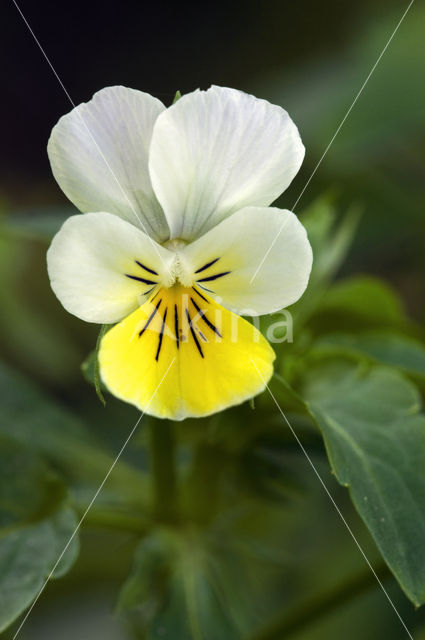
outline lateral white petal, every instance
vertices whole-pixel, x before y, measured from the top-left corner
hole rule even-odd
[[[148,167],[148,155],[154,123],[165,108],[160,101],[146,93],[120,86],[106,88],[96,93],[89,102],[81,104],[60,119],[52,131],[48,145],[48,153],[53,173],[59,185],[67,196],[81,212],[108,211],[117,215],[137,226],[160,242],[169,238],[169,229],[163,212],[152,189]]]
[[[166,215],[173,238],[193,239],[210,229],[232,213],[246,206],[266,206],[273,202],[288,186],[298,171],[303,159],[305,150],[296,127],[286,111],[280,107],[237,90],[214,86],[206,91],[196,91],[183,97],[159,116],[154,128],[150,153],[149,166],[153,187]]]
[[[197,240],[184,248],[181,254],[181,260],[186,280],[194,283],[198,290],[204,288],[225,306],[243,315],[255,316],[273,312],[288,306],[300,298],[307,286],[312,264],[312,250],[304,227],[292,212],[275,208],[247,207],[235,213]]]
[[[141,231],[129,223],[112,214],[104,212],[70,216],[53,239],[47,254],[48,271],[53,291],[67,311],[88,322],[101,323],[115,323],[122,319],[146,301],[148,295],[152,295],[154,286],[170,282],[169,270],[176,255],[162,247]]]

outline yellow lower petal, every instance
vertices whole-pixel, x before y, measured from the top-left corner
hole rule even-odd
[[[102,340],[99,355],[101,377],[110,391],[119,398],[133,404],[151,415],[178,420],[193,416],[205,416],[242,402],[262,391],[272,374],[275,355],[267,341],[253,325],[219,305],[202,290],[176,285],[168,289],[161,289],[150,300],[104,335]]]

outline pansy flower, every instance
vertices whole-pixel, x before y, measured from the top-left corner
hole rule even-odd
[[[304,228],[292,212],[268,206],[286,189],[301,165],[305,151],[296,127],[284,109],[239,91],[215,86],[185,95],[169,108],[147,93],[121,87],[107,87],[60,119],[50,135],[48,151],[54,176],[67,197],[83,213],[69,217],[54,238],[48,252],[48,268],[52,289],[66,310],[87,322],[115,325],[103,336],[98,354],[101,378],[111,393],[153,415],[179,420],[189,416],[204,416],[242,402],[261,392],[273,373],[274,351],[264,337],[243,315],[256,316],[275,312],[295,302],[306,289],[312,262],[312,251]]]

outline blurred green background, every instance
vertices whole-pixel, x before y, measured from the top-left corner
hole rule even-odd
[[[310,0],[230,3],[155,3],[127,2],[111,5],[95,0],[61,3],[21,0],[20,6],[75,104],[88,100],[97,89],[117,83],[147,91],[169,104],[178,88],[182,93],[216,84],[239,88],[285,107],[298,126],[306,149],[305,164],[279,204],[290,210],[408,4],[397,0],[317,3]],[[35,425],[43,421],[44,400],[26,400],[25,384],[35,384],[57,405],[56,434],[70,420],[87,425],[95,449],[99,442],[110,452],[118,451],[139,412],[110,398],[104,410],[81,373],[80,365],[95,344],[97,329],[66,314],[49,288],[44,258],[50,234],[73,211],[51,175],[45,147],[52,125],[72,107],[12,3],[4,3],[2,45],[7,62],[1,107],[3,126],[0,183],[0,348],[6,367],[0,390],[4,403],[15,402],[10,418]],[[425,6],[416,1],[295,209],[299,213],[325,192],[342,214],[353,202],[362,208],[363,214],[353,246],[338,275],[377,274],[395,287],[419,327],[425,319],[424,282],[425,85],[424,78]],[[288,460],[291,480],[304,486],[299,498],[291,498],[290,509],[282,514],[278,530],[272,513],[257,512],[268,534],[265,549],[255,549],[250,588],[255,594],[256,578],[266,571],[275,588],[255,595],[252,619],[243,623],[253,630],[292,598],[315,599],[318,589],[333,590],[346,570],[353,578],[353,594],[363,579],[364,563],[312,473],[294,451],[294,461]],[[83,534],[82,553],[70,575],[49,585],[21,634],[22,640],[85,638],[119,640],[128,638],[128,629],[114,611],[117,589],[129,573],[137,537],[132,531],[98,531],[95,521]],[[379,589],[372,583],[355,597],[324,614],[313,625],[275,637],[308,640],[327,638],[401,639],[407,637]],[[328,466],[318,455],[317,463],[338,497],[346,516],[374,558],[376,551],[343,491],[329,475]],[[143,468],[146,428],[142,425],[126,458]],[[223,561],[229,587],[243,604],[244,594],[229,561]],[[389,588],[407,619],[413,610],[390,579]],[[203,422],[179,428],[179,438],[186,443]],[[108,466],[106,458],[93,462],[93,477],[101,479]],[[254,526],[251,521],[234,544],[249,545],[243,534]],[[82,487],[80,504],[86,504],[92,494]],[[172,637],[158,630],[156,637]]]

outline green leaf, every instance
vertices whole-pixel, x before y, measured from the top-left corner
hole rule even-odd
[[[96,352],[94,348],[87,356],[81,364],[81,369],[84,379],[89,383],[94,386],[95,384],[95,378],[96,356]],[[100,381],[101,390],[102,392],[107,390],[105,385]]]
[[[78,537],[74,537],[57,567],[55,565],[70,539],[77,525],[76,516],[68,504],[66,488],[56,475],[52,473],[42,460],[27,449],[4,438],[0,438],[0,603],[0,632],[12,623],[31,603],[37,595],[50,572],[54,569],[53,577],[58,577],[66,573],[72,565],[78,553]]]
[[[329,196],[322,196],[308,207],[302,214],[300,218],[307,231],[313,251],[314,257],[311,277],[314,285],[326,283],[332,279],[344,260],[351,245],[359,222],[360,210],[358,206],[353,206],[338,220],[337,212]]]
[[[30,371],[40,380],[47,380],[60,386],[69,384],[81,359],[81,354],[78,340],[71,340],[72,317],[67,318],[54,300],[46,275],[45,260],[46,245],[5,234],[0,223],[0,350],[26,371]]]
[[[135,626],[147,640],[154,640],[159,637],[178,638],[182,640],[234,640],[240,637],[231,618],[230,612],[226,610],[215,581],[214,568],[214,560],[210,558],[203,537],[197,533],[185,530],[181,532],[159,531],[142,542],[136,555],[132,574],[123,587],[118,608],[131,617]]]
[[[339,269],[352,243],[358,225],[360,214],[358,207],[353,207],[338,221],[337,212],[331,201],[329,196],[323,196],[317,200],[304,211],[300,218],[307,231],[313,252],[313,265],[307,291],[299,301],[291,307],[291,312],[295,314],[296,318],[304,321],[313,312],[325,290]]]
[[[374,362],[395,367],[406,373],[415,377],[425,378],[425,346],[420,342],[409,337],[389,332],[366,332],[359,334],[337,333],[323,336],[314,343],[312,350],[313,355],[353,355],[359,357],[365,357]]]
[[[34,525],[19,529],[0,539],[0,600],[2,604],[0,612],[0,631],[4,630],[28,607],[37,595],[54,566],[69,540],[77,524],[74,513],[69,509],[63,508],[51,517]],[[78,546],[76,538],[74,538],[62,559],[60,565],[52,577],[59,577],[68,571],[77,556]]]
[[[135,554],[132,572],[122,587],[117,606],[119,612],[125,612],[136,613],[141,619],[139,624],[148,624],[151,618],[161,610],[162,600],[165,596],[171,561],[171,550],[164,539],[165,535],[158,534],[149,536],[141,542]]]
[[[3,394],[0,416],[0,433],[16,441],[26,445],[47,458],[60,468],[62,472],[73,486],[83,491],[85,502],[91,497],[113,462],[117,451],[109,452],[100,441],[95,438],[85,423],[68,409],[53,401],[28,380],[0,362],[0,384]],[[121,501],[135,501],[140,506],[147,491],[148,481],[144,473],[133,468],[121,459],[115,467],[106,487],[99,496],[98,501],[106,500],[108,495]]]
[[[172,104],[175,104],[182,96],[181,92],[178,90],[177,90],[174,97]]]
[[[82,372],[86,380],[95,386],[96,394],[103,405],[106,406],[106,402],[102,391],[107,391],[107,387],[103,383],[100,376],[100,372],[98,356],[99,351],[102,338],[113,325],[105,325],[107,324],[101,326],[101,328],[97,338],[95,350],[91,352],[81,365]]]
[[[25,448],[10,440],[0,436],[0,531],[12,527],[48,517],[50,511],[56,510],[58,505],[63,499],[65,488],[54,473],[49,473],[44,462],[38,457]]]
[[[347,331],[356,331],[360,329],[389,327],[398,328],[406,322],[401,301],[395,292],[384,282],[376,278],[365,276],[355,276],[337,283],[330,288],[322,298],[315,311],[315,315],[310,326],[313,330],[321,332],[340,331],[342,326]]]
[[[88,438],[83,423],[69,411],[52,401],[34,385],[22,375],[15,372],[4,363],[0,362],[0,387],[3,392],[2,410],[0,414],[0,433],[14,439],[31,447],[36,451],[53,458],[56,462],[62,462],[75,454],[75,446],[79,443],[87,442]]]
[[[348,487],[355,506],[366,524],[383,556],[405,592],[416,606],[425,602],[425,472],[425,417],[420,412],[420,397],[416,388],[400,374],[392,370],[380,367],[366,371],[342,361],[334,361],[311,370],[304,391],[310,411],[322,431],[332,468],[339,482]]]

